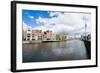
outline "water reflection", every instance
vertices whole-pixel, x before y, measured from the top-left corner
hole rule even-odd
[[[69,40],[71,41],[56,42],[41,43],[35,44],[23,44],[23,62],[34,62],[47,61],[51,61],[66,60],[77,60],[86,59],[88,58],[87,55],[85,46],[83,41],[77,40]]]

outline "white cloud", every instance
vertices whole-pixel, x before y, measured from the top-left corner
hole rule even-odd
[[[83,15],[84,16],[89,20],[85,21],[87,22],[87,32],[90,32],[91,27],[90,24],[91,24],[90,21],[91,23],[90,17],[91,19],[90,14],[75,13],[69,13],[65,12],[67,13],[55,12],[49,12],[49,13],[52,18],[46,18],[38,17],[40,18],[36,19],[36,22],[41,24],[42,27],[48,29],[52,30],[57,33],[64,33],[62,32],[69,33],[67,32],[74,33],[72,32],[79,33],[84,32],[85,25],[84,21],[85,22],[83,19]],[[57,17],[52,17],[52,16],[56,16]]]
[[[41,30],[43,31],[50,30],[44,26],[38,26],[31,29],[37,30]]]
[[[23,21],[23,30],[30,29],[33,27],[29,26]]]
[[[55,12],[51,11],[50,13],[49,11],[49,15],[52,17],[54,16],[58,16],[63,13],[59,12]]]
[[[29,16],[30,19],[34,19],[34,17],[33,16]]]
[[[67,26],[63,24],[61,24],[56,25],[58,24],[54,25],[54,27],[50,28],[56,33],[57,33],[70,32],[71,30],[75,30],[71,27],[69,26],[65,27]]]

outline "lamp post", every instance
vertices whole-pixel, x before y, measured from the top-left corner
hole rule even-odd
[[[87,19],[84,15],[83,20],[85,24],[85,41],[86,39],[86,35],[87,25],[86,20],[87,22]]]
[[[85,36],[86,36],[87,24],[85,22]]]
[[[45,24],[42,22],[40,22],[41,32],[41,40],[43,40],[44,39],[43,35],[42,31],[43,32],[42,26]]]

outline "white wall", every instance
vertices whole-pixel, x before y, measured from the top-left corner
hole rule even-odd
[[[10,70],[10,52],[11,54],[10,49],[10,1],[12,0],[0,0],[1,1],[0,4],[0,73],[11,73]],[[45,71],[41,71],[35,72],[33,73],[92,73],[96,72],[94,73],[99,73],[100,71],[100,67],[97,68],[88,68],[74,69],[57,70]],[[94,5],[98,5],[99,7],[100,8],[100,0],[30,0],[32,1],[49,2],[60,3],[75,4]],[[99,55],[100,56],[100,51],[99,47],[98,49]],[[99,16],[98,18],[98,20],[100,20],[100,17]],[[100,61],[100,57],[99,56],[99,62]],[[99,29],[100,32],[100,27],[98,27]],[[99,37],[100,37],[100,33],[99,32]],[[100,9],[99,10],[99,13],[100,13]],[[100,38],[99,39],[97,40],[100,40]],[[32,73],[34,72],[30,72],[31,73]],[[100,14],[99,15],[97,15],[100,16]],[[98,65],[100,66],[100,64]],[[100,22],[98,23],[99,24]],[[99,42],[100,44],[100,41]]]

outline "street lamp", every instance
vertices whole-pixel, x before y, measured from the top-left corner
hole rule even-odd
[[[42,34],[43,31],[42,26],[45,24],[42,22],[40,22],[41,32],[41,40],[43,40],[43,32]]]
[[[86,35],[87,25],[86,21],[87,23],[87,19],[84,15],[83,20],[85,24],[85,41],[86,39]]]

